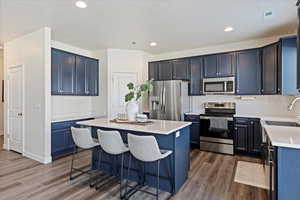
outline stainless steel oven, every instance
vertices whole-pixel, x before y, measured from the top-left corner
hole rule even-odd
[[[203,80],[203,89],[204,93],[209,95],[210,94],[234,94],[235,92],[235,77],[226,77],[222,78],[207,78]]]
[[[202,150],[215,152],[229,154],[234,154],[233,139],[234,129],[233,116],[235,113],[235,103],[229,103],[231,102],[222,103],[210,102],[205,104],[205,114],[201,114],[200,117],[201,130],[200,133],[200,149]]]

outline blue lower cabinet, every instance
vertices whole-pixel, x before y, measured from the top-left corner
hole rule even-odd
[[[184,121],[192,122],[192,125],[190,127],[190,145],[192,149],[199,149],[200,147],[200,128],[201,130],[200,121],[200,115],[195,115],[185,114],[184,117]]]
[[[74,142],[72,138],[71,130],[71,126],[78,127],[79,127],[76,123],[76,122],[81,121],[93,119],[94,118],[88,118],[86,119],[74,120],[70,121],[56,122],[51,124],[51,152],[52,158],[58,157],[73,152],[75,146]]]
[[[274,181],[275,183],[274,188],[275,195],[269,195],[276,197],[271,199],[274,200],[299,200],[300,198],[300,162],[299,157],[300,153],[300,149],[286,148],[282,147],[278,147],[277,154],[277,169],[275,166],[275,172],[273,173],[277,173],[277,180],[276,177]]]

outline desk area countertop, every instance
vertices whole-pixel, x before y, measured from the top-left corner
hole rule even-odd
[[[110,119],[104,118],[101,119],[97,119],[84,121],[77,122],[77,124],[85,126],[98,127],[116,129],[134,131],[144,132],[149,133],[165,135],[168,135],[176,131],[186,127],[192,124],[191,122],[177,121],[160,120],[156,120],[150,119],[154,123],[143,125],[127,124],[123,123],[119,123],[111,122]]]

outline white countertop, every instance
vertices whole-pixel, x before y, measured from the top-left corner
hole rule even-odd
[[[83,116],[73,116],[65,117],[55,118],[51,120],[52,123],[61,122],[67,121],[78,120],[90,118],[104,118],[107,116],[105,115],[85,115]]]
[[[185,113],[185,115],[200,115],[204,113],[202,112],[189,112]]]
[[[235,114],[234,117],[249,118],[258,118],[262,120],[266,120],[281,121],[291,121],[296,122],[298,119],[296,117],[286,116],[281,116],[275,115],[277,116],[267,115],[262,115],[256,114],[258,115],[252,114]]]
[[[191,122],[178,121],[158,120],[154,120],[150,119],[155,123],[145,125],[141,125],[123,124],[118,123],[110,122],[110,119],[104,118],[106,119],[99,119],[83,121],[77,122],[77,124],[86,126],[90,126],[108,128],[124,130],[128,130],[140,132],[152,133],[157,134],[168,135],[178,130],[188,126],[192,124]]]
[[[273,117],[271,118],[266,118],[262,120],[261,119],[261,124],[264,129],[269,137],[273,146],[283,147],[294,148],[300,149],[300,127],[277,126],[271,125],[267,125],[265,121],[271,120],[274,121],[287,121],[296,122],[300,119],[296,118],[279,118]]]

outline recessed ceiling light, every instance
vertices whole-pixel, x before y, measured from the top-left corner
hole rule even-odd
[[[79,8],[86,8],[87,6],[86,2],[82,1],[78,1],[74,4]]]
[[[229,32],[233,31],[233,27],[229,26],[224,29],[225,32]]]
[[[155,47],[153,46],[157,46],[157,43],[156,42],[152,42],[151,41],[150,46]]]

